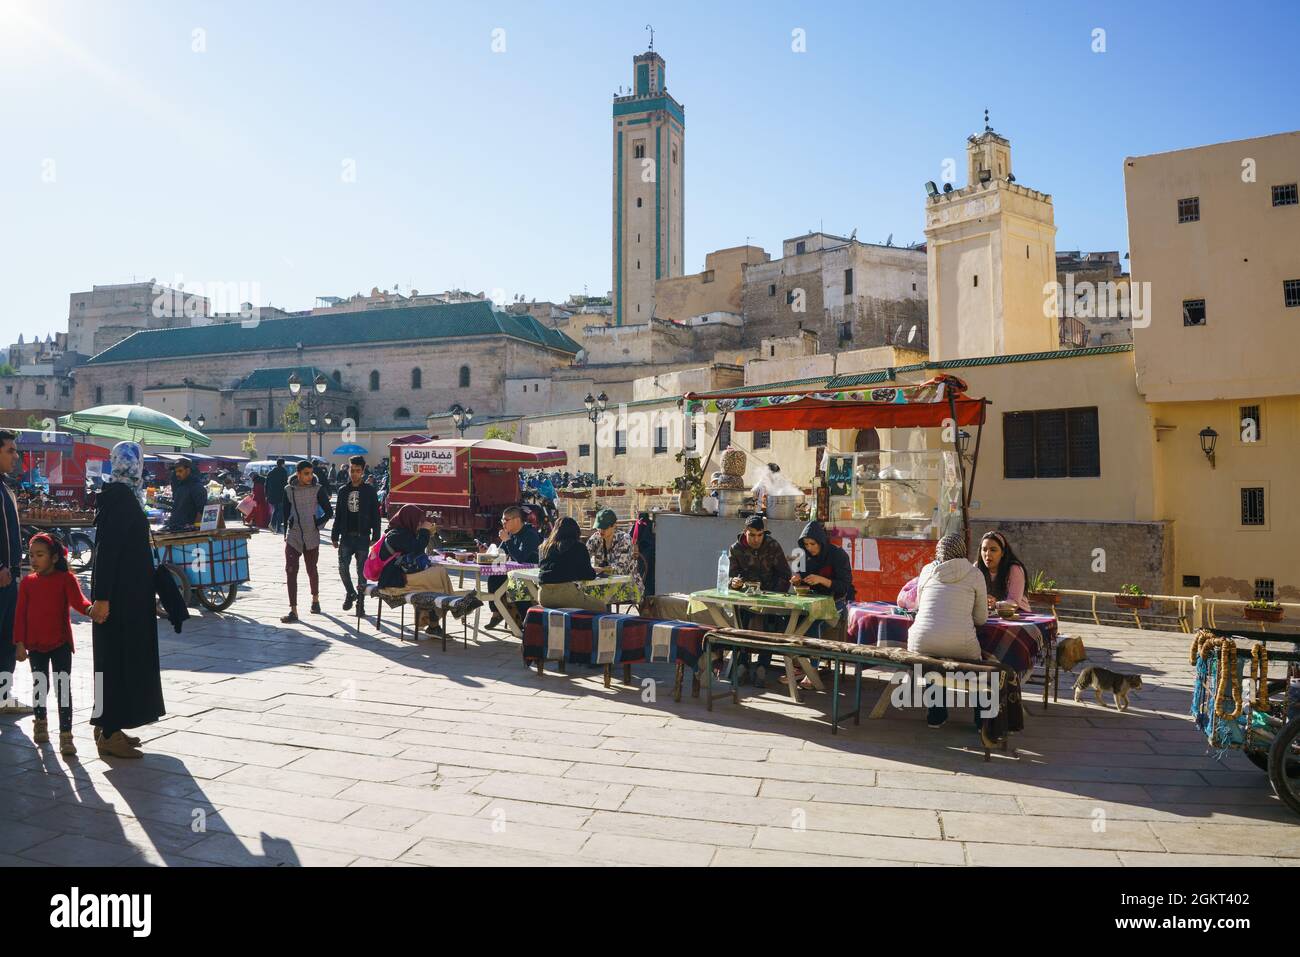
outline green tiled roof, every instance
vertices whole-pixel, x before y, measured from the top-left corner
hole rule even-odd
[[[464,303],[267,319],[252,325],[229,323],[176,329],[139,331],[88,360],[86,365],[294,349],[298,347],[341,346],[367,343],[459,339],[478,336],[505,335],[551,349],[576,355],[581,346],[565,334],[549,328],[530,316],[515,316],[495,311],[487,300]]]
[[[352,391],[337,383],[331,375],[316,367],[300,366],[257,370],[243,379],[235,386],[235,390],[254,390],[258,391],[277,390],[287,390],[289,376],[296,373],[304,388],[311,389],[318,373],[324,375],[326,380],[326,392],[343,393]]]

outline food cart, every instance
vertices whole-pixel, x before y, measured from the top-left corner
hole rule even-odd
[[[220,527],[208,530],[156,531],[151,534],[157,563],[167,568],[176,580],[187,602],[191,594],[206,608],[215,612],[223,611],[236,599],[238,585],[250,580],[248,539],[257,532],[253,529]]]
[[[88,505],[86,486],[87,477],[96,478],[106,469],[110,451],[100,446],[85,442],[67,431],[20,429],[15,444],[20,454],[23,470],[45,494],[57,504],[78,508]]]
[[[420,505],[438,526],[443,541],[495,540],[501,511],[520,502],[519,470],[562,466],[568,461],[565,451],[528,446],[501,440],[473,439],[452,439],[409,442],[396,439],[390,446],[390,489],[384,506],[390,519],[404,504]]]
[[[829,493],[824,523],[833,541],[850,555],[858,597],[891,599],[934,556],[934,540],[952,532],[969,535],[968,511],[973,490],[987,399],[968,397],[965,381],[942,374],[921,384],[830,391],[716,392],[684,396],[685,413],[733,415],[735,431],[801,431],[810,429],[889,430],[892,447],[866,452],[827,453],[822,460],[821,475]],[[972,450],[967,454],[964,427],[977,427]],[[735,531],[721,537],[729,541]]]

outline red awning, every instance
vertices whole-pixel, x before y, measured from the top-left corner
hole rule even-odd
[[[781,405],[736,412],[734,428],[738,431],[792,431],[812,429],[913,428],[942,428],[953,414],[947,402],[909,404],[825,402],[814,400],[801,400]],[[960,398],[955,401],[956,425],[963,426],[984,424],[986,400]]]

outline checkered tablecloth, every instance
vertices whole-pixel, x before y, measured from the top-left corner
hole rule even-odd
[[[435,557],[432,563],[446,568],[450,572],[472,572],[476,571],[489,575],[505,575],[512,571],[535,569],[535,564],[506,561],[487,564]]]
[[[680,660],[693,669],[697,666],[709,627],[690,622],[654,619],[631,615],[550,609],[535,606],[526,613],[522,641],[522,655],[525,662],[541,658],[594,665],[660,661],[674,663]]]
[[[643,588],[634,577],[623,575],[585,581],[576,583],[583,594],[597,599],[606,605],[617,604],[640,604],[643,598]],[[506,598],[515,602],[536,602],[539,591],[539,571],[536,567],[510,572]]]
[[[990,618],[985,624],[976,627],[976,636],[982,650],[999,662],[1022,674],[1028,672],[1042,655],[1047,641],[1056,638],[1057,620],[1050,616],[1022,615],[1015,619]],[[893,605],[883,602],[855,602],[848,606],[848,640],[860,644],[884,647],[906,647],[908,633],[913,620],[910,616],[898,613]]]

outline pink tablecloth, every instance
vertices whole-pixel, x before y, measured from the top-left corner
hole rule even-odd
[[[1020,673],[1027,673],[1043,654],[1047,643],[1056,639],[1057,620],[1051,616],[1022,615],[1015,619],[990,618],[985,624],[976,628],[976,635],[981,648],[1001,663]],[[849,640],[861,644],[889,647],[907,647],[907,634],[913,620],[910,616],[898,613],[892,604],[881,602],[855,602],[848,605],[847,626]]]
[[[537,568],[535,564],[507,561],[490,564],[482,564],[475,562],[466,562],[442,558],[433,558],[434,563],[449,570],[464,571],[471,571],[480,570],[491,575],[504,575],[511,571]]]

